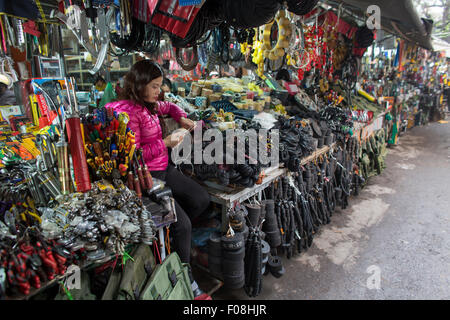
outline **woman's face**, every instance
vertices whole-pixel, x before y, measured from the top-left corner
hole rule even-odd
[[[149,83],[147,85],[144,90],[143,96],[143,100],[146,102],[150,103],[154,103],[158,101],[158,97],[159,97],[163,80],[163,76],[156,78]]]

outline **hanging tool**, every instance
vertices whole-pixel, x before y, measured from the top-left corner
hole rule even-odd
[[[69,92],[70,113],[66,115],[66,122],[68,138],[73,163],[76,188],[78,192],[85,192],[91,190],[91,185],[85,151],[81,131],[81,124],[74,86],[74,82],[72,82],[72,87],[74,99],[72,102],[71,94]],[[67,79],[65,79],[66,83]]]
[[[142,196],[141,186],[141,182],[138,175],[136,165],[130,165],[133,167],[134,179],[134,189],[138,197],[141,198]]]
[[[49,153],[44,149],[44,135],[38,134],[36,136],[36,144],[39,149],[40,153],[37,163],[38,163],[38,169],[44,171],[48,171],[52,169],[52,162],[51,162]]]
[[[106,58],[109,46],[109,26],[114,10],[113,6],[109,7],[106,15],[103,10],[98,10],[98,23],[97,28],[99,31],[99,41],[101,44],[101,48],[98,52],[95,47],[89,42],[88,23],[86,12],[82,10],[76,5],[73,5],[67,8],[68,16],[65,15],[57,10],[52,10],[50,17],[53,18],[57,18],[63,22],[74,34],[79,42],[93,57],[97,59],[93,69],[88,71],[92,74],[96,74],[105,63]]]
[[[143,155],[143,149],[141,148],[139,148],[137,152],[138,152],[138,156],[139,158],[142,162],[143,166],[142,170],[146,187],[147,190],[151,190],[153,187],[153,180],[151,174],[145,161]]]
[[[141,189],[141,191],[147,189],[146,184],[144,178],[142,167],[139,162],[137,158],[136,154],[134,154],[134,159],[132,159],[134,166],[136,169],[138,178],[140,183]]]
[[[106,13],[106,15],[103,9],[98,11],[98,23],[97,27],[99,31],[99,41],[101,45],[100,51],[97,57],[97,60],[93,68],[88,71],[92,74],[96,74],[100,70],[102,66],[105,62],[109,47],[110,38],[109,37],[110,32],[109,31],[109,25],[111,21],[114,12],[114,8],[110,7]]]
[[[90,20],[89,26],[90,26],[92,34],[93,40],[94,45],[96,50],[98,50],[96,35],[97,31],[95,26],[97,17],[97,10],[94,6],[93,8],[92,0],[86,0],[85,3],[86,15]]]

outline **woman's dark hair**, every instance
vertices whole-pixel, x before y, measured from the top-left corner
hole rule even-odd
[[[156,114],[156,103],[149,103],[144,101],[143,99],[145,87],[153,80],[160,77],[164,76],[163,70],[161,68],[157,63],[151,60],[142,60],[135,63],[131,68],[129,72],[125,75],[124,80],[124,86],[120,93],[119,100],[130,100],[134,101],[139,104],[146,107],[152,114]]]
[[[283,69],[279,70],[276,76],[276,80],[283,80],[289,82],[291,82],[291,77],[289,71],[286,69]]]
[[[172,92],[172,83],[168,78],[164,77],[163,81],[163,85],[167,85],[170,89]]]

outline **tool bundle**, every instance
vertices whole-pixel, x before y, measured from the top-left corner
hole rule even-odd
[[[300,164],[302,158],[311,154],[314,149],[312,137],[312,131],[309,127],[294,119],[288,120],[281,116],[278,119],[278,123],[277,127],[280,131],[280,143],[279,147],[280,153],[280,162],[282,162],[292,171],[296,171]]]
[[[36,143],[40,151],[40,153],[35,164],[29,163],[31,173],[38,176],[40,182],[50,190],[51,198],[55,199],[58,195],[67,194],[75,190],[79,192],[85,192],[91,189],[89,173],[84,149],[80,118],[79,116],[80,112],[75,92],[75,80],[66,78],[62,82],[64,85],[64,89],[60,81],[55,80],[31,81],[36,93],[43,95],[48,102],[48,107],[56,113],[58,129],[57,134],[40,134],[36,135]],[[69,164],[69,150],[72,161],[73,171],[73,177],[71,174],[71,168]]]
[[[252,187],[256,184],[260,184],[262,180],[262,173],[263,165],[255,159],[257,163],[255,164],[250,161],[250,157],[253,153],[254,150],[250,151],[250,146],[249,139],[245,139],[245,146],[244,163],[239,163],[238,160],[237,148],[235,148],[235,143],[233,140],[233,145],[227,145],[226,133],[224,130],[223,135],[223,159],[221,159],[221,164],[212,163],[214,164],[195,164],[194,153],[191,156],[191,164],[180,163],[180,168],[185,171],[195,175],[201,181],[212,179],[219,181],[221,184],[226,186],[232,184],[238,185],[244,187]],[[233,164],[226,164],[228,160],[226,159],[228,150],[233,150]],[[212,141],[203,141],[202,150],[212,143]]]
[[[135,135],[127,126],[130,117],[125,113],[118,114],[111,109],[101,108],[95,110],[95,113],[84,116],[82,120],[85,140],[86,143],[84,147],[87,155],[87,162],[90,168],[91,173],[94,179],[105,179],[111,181],[115,179],[122,179],[127,185],[130,190],[134,190],[140,198],[143,191],[151,190],[153,187],[153,180],[143,157],[143,149],[136,149],[135,140]]]
[[[266,242],[279,246],[279,242],[274,240],[272,224],[276,224],[281,240],[281,248],[288,258],[292,257],[295,252],[301,253],[312,245],[314,235],[321,225],[330,223],[331,217],[337,206],[345,209],[348,204],[349,195],[358,191],[360,179],[353,166],[357,158],[356,139],[353,138],[329,153],[303,166],[299,166],[297,170],[276,181],[264,191],[265,198],[274,200],[275,210],[275,219],[267,215],[262,228],[266,234]]]
[[[48,239],[60,239],[60,243],[74,251],[84,248],[86,252],[87,263],[101,263],[107,261],[111,255],[123,255],[128,244],[141,243],[151,244],[155,240],[156,228],[150,213],[144,207],[141,200],[119,180],[114,180],[113,184],[103,181],[99,181],[93,184],[93,189],[85,194],[75,193],[65,197],[64,201],[54,208],[43,208],[42,213],[42,232]]]
[[[355,183],[363,184],[365,179],[366,180],[372,176],[373,176],[381,173],[385,167],[384,161],[387,154],[386,145],[386,133],[384,129],[380,129],[364,141],[362,141],[361,146],[356,146],[358,167],[361,177]]]
[[[37,228],[28,228],[23,232],[21,237],[12,235],[7,232],[12,230],[11,225],[8,229],[1,221],[0,224],[0,299],[19,294],[29,294],[32,288],[39,289],[45,283],[65,274],[68,266],[82,259],[81,254],[72,252],[63,246],[55,241],[45,239]]]
[[[19,163],[23,160],[26,161],[34,159],[40,154],[39,150],[37,149],[35,136],[28,134],[22,134],[15,136],[10,136],[6,137],[2,142],[0,139],[0,168],[12,166]]]

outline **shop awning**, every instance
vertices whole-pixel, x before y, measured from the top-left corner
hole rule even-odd
[[[43,21],[41,12],[45,16],[45,20],[50,21],[50,14],[51,10],[58,8],[58,0],[40,0],[36,1],[24,0],[0,0],[0,13],[6,14],[20,18],[28,19],[36,21],[36,20]]]
[[[396,35],[410,42],[429,50],[433,50],[431,36],[432,26],[429,20],[427,24],[420,18],[411,0],[335,0],[325,2],[336,8],[341,4],[346,11],[358,16],[365,22],[367,9],[370,5],[376,5],[380,7],[381,11],[381,26],[383,30]]]

